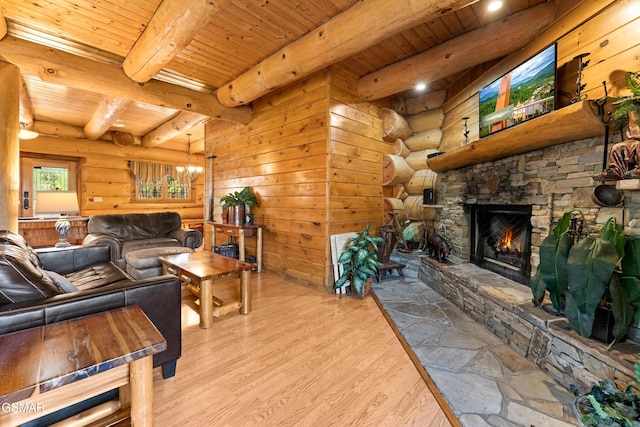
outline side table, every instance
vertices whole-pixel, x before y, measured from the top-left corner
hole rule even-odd
[[[245,236],[250,236],[257,235],[256,250],[256,256],[257,272],[261,272],[262,258],[262,237],[264,225],[260,225],[256,224],[239,226],[225,223],[212,223],[212,245],[215,246],[216,238],[216,233],[224,234],[238,239],[239,261],[246,261]]]
[[[131,419],[131,426],[152,426],[153,410],[152,406],[153,396],[152,355],[166,349],[166,341],[138,306],[130,306],[96,314],[6,334],[0,336],[0,371],[4,377],[0,384],[0,425],[19,425],[113,389],[120,388],[120,396],[109,415],[127,408]]]

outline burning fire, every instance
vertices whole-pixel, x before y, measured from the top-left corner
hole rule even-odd
[[[513,234],[511,230],[507,230],[504,235],[499,241],[498,246],[501,250],[501,252],[509,252],[512,248],[512,244]],[[514,252],[519,253],[521,250],[519,242],[513,249]]]

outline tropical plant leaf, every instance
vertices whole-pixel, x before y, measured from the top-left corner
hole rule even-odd
[[[626,239],[623,233],[623,228],[621,224],[617,224],[615,217],[611,217],[605,224],[602,228],[600,232],[600,238],[611,241],[616,248],[619,258],[622,258],[624,255],[625,243],[626,245]]]
[[[640,277],[640,239],[632,236],[627,239],[624,251],[624,257],[621,263],[622,271],[624,276],[629,276]]]
[[[569,253],[567,264],[567,269],[569,280],[569,286],[566,298],[565,314],[572,328],[582,336],[589,337],[592,331],[595,310],[604,294],[619,258],[617,250],[611,241],[593,237],[587,237],[573,246]]]
[[[541,278],[549,292],[549,296],[552,303],[557,312],[561,312],[564,308],[560,302],[562,294],[564,295],[569,285],[567,269],[567,263],[570,250],[573,245],[573,239],[566,234],[557,235],[553,234],[545,238],[540,248],[540,264],[538,268],[541,273]]]
[[[636,324],[640,322],[640,278],[632,276],[626,276],[624,275],[620,277],[620,282],[625,292],[628,303],[634,308],[634,312],[633,323]]]
[[[546,287],[544,282],[541,277],[540,271],[539,267],[535,274],[530,281],[530,288],[532,289],[533,297],[533,304],[536,306],[540,306],[544,298]]]
[[[558,235],[565,234],[569,228],[570,227],[573,211],[569,212],[565,212],[556,225],[552,230],[554,235]]]
[[[611,296],[612,310],[615,321],[613,327],[613,334],[615,342],[620,342],[626,335],[633,318],[634,310],[631,304],[629,304],[630,299],[628,297],[627,290],[620,279],[618,274],[613,274],[609,283],[609,289]]]

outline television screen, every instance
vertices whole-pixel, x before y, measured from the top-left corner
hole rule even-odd
[[[489,85],[480,90],[479,95],[480,104],[479,106],[480,138],[547,113],[554,109],[555,101],[556,45],[553,44]]]

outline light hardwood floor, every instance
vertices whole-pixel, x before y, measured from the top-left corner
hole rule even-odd
[[[371,296],[362,301],[343,296],[328,295],[283,280],[267,272],[253,274],[253,312],[245,316],[234,312],[214,320],[214,327],[204,330],[199,328],[194,296],[184,290],[182,312],[183,346],[175,377],[163,381],[158,368],[154,373],[154,426],[243,426],[252,425],[275,426],[418,426],[441,427],[452,425],[399,342]],[[214,294],[222,299],[237,295],[237,279],[229,279],[214,286]]]

